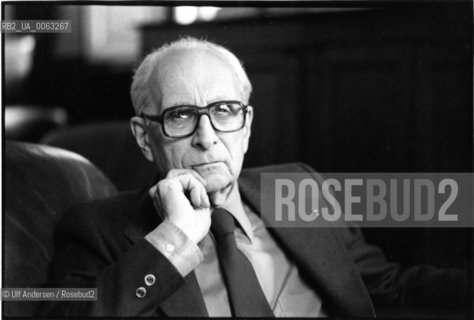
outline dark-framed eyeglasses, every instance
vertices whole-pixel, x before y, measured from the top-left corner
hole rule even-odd
[[[140,116],[151,121],[159,122],[165,136],[175,138],[180,138],[190,136],[195,132],[197,128],[202,115],[207,115],[214,130],[218,132],[234,132],[242,129],[245,124],[247,111],[249,106],[239,101],[231,100],[213,102],[205,107],[200,107],[192,105],[182,105],[169,108],[163,111],[161,115],[149,115],[142,112]]]

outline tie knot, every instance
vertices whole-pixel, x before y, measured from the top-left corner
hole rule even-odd
[[[234,218],[230,212],[224,209],[219,208],[214,211],[211,216],[211,230],[215,238],[219,238],[227,234],[234,232],[235,227]]]

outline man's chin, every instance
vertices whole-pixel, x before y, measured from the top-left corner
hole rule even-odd
[[[227,187],[232,183],[234,179],[226,166],[223,162],[212,163],[212,164],[196,166],[192,168],[207,182],[205,187],[207,193],[211,193],[223,190]]]
[[[232,180],[225,176],[218,174],[211,174],[204,177],[202,177],[206,180],[206,184],[205,188],[207,193],[211,193],[223,190],[224,189],[229,186],[232,182]]]

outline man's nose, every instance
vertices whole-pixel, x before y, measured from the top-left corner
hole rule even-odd
[[[216,144],[218,140],[217,134],[212,126],[210,119],[207,115],[202,115],[199,120],[198,126],[193,136],[192,141],[193,146],[206,150],[212,147],[212,145]]]

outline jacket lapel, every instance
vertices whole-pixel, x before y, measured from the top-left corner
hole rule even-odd
[[[185,283],[171,296],[161,303],[159,307],[167,316],[174,317],[207,317],[208,315],[204,300],[195,276],[193,271],[185,277]],[[129,239],[132,244],[136,243],[144,237],[148,233],[154,229],[161,221],[147,190],[145,190],[136,207],[136,211],[132,215],[124,231],[124,235]]]
[[[282,248],[294,261],[303,275],[307,276],[313,287],[317,289],[323,300],[323,306],[331,316],[356,317],[371,317],[375,315],[370,298],[356,266],[351,257],[350,253],[334,234],[342,230],[325,228],[269,228],[270,232]],[[239,180],[241,195],[256,212],[260,213],[263,206],[275,206],[269,196],[269,192],[260,192],[260,173],[247,172]]]

